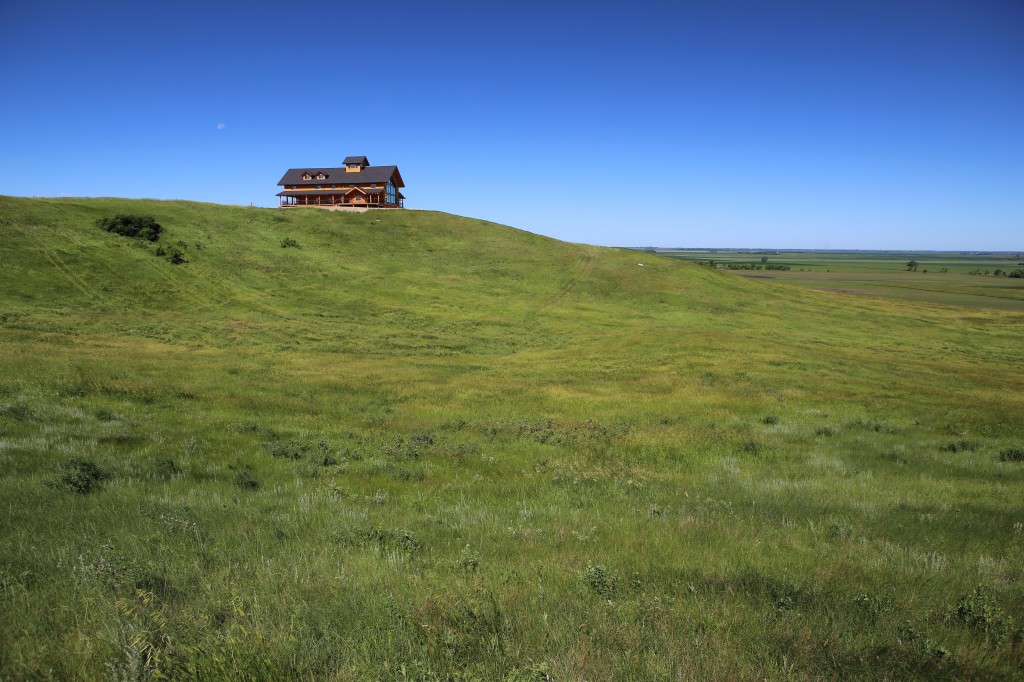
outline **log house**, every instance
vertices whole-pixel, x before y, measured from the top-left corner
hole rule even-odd
[[[350,156],[345,158],[342,168],[309,168],[289,169],[277,184],[284,189],[278,193],[280,207],[304,206],[372,208],[404,208],[404,197],[399,188],[406,187],[397,166],[371,166],[366,156]]]

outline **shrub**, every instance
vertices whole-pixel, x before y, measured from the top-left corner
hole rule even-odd
[[[274,457],[293,460],[298,460],[302,458],[304,454],[311,449],[309,444],[292,439],[286,440],[279,440],[275,439],[264,443],[263,447]]]
[[[57,475],[54,486],[65,491],[80,494],[87,494],[97,489],[102,481],[107,478],[107,474],[90,460],[79,458],[74,458],[58,465]]]
[[[143,239],[153,242],[157,242],[163,229],[152,216],[142,215],[118,214],[112,218],[101,218],[96,221],[97,226],[109,232],[129,237]]]
[[[240,488],[246,490],[253,490],[258,489],[260,485],[258,481],[252,477],[250,473],[244,469],[240,471],[237,471],[233,479],[234,484]]]
[[[942,448],[945,451],[956,453],[959,452],[976,451],[980,446],[979,442],[971,440],[958,440],[949,443]]]
[[[119,418],[114,412],[106,408],[100,408],[94,413],[97,420],[105,422],[115,421]]]
[[[588,564],[584,572],[584,580],[593,592],[605,599],[611,599],[617,590],[619,579],[617,575],[605,566],[601,565]]]
[[[1000,460],[1005,461],[1020,462],[1024,461],[1024,447],[1010,447],[1002,450],[1000,453]]]
[[[188,262],[185,258],[184,254],[181,250],[177,248],[173,248],[169,259],[171,263],[176,265],[181,264]]]
[[[162,478],[171,478],[181,473],[180,471],[171,458],[164,458],[156,461],[154,468],[156,475]]]
[[[979,584],[972,593],[963,594],[949,612],[948,619],[983,634],[986,640],[1001,644],[1014,629],[1014,618],[1000,607],[995,599]]]
[[[281,248],[301,248],[298,242],[293,238],[289,237],[285,237],[281,242]]]
[[[778,416],[772,415],[767,415],[762,419],[762,423],[768,425],[773,425],[778,424],[779,420]]]

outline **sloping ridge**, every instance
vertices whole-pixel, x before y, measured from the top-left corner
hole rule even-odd
[[[493,223],[430,211],[380,211],[356,214],[303,209],[276,210],[176,201],[109,199],[27,199],[4,197],[0,199],[3,260],[3,306],[9,318],[50,316],[54,325],[153,336],[162,340],[219,343],[247,334],[253,340],[307,339],[327,343],[333,338],[350,337],[350,350],[379,351],[382,334],[395,343],[453,351],[473,349],[490,352],[555,343],[557,335],[570,332],[574,338],[598,333],[613,319],[620,323],[672,311],[729,307],[739,292],[748,297],[759,290],[742,280],[666,259],[632,251],[566,243]],[[109,234],[95,225],[97,219],[118,214],[151,214],[165,229],[157,244]],[[187,262],[173,265],[169,256],[177,250]]]

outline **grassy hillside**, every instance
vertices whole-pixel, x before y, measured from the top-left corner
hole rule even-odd
[[[157,201],[0,198],[0,676],[76,678],[599,679],[1015,677],[1023,664],[1024,486],[1024,314],[844,296],[775,285],[647,254],[568,244],[481,221],[419,211],[343,214],[307,209],[275,210]],[[152,214],[166,231],[155,245],[103,232],[94,221],[119,213]],[[175,248],[188,262],[171,264]]]

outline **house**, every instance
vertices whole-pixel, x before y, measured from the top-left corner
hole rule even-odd
[[[341,168],[307,168],[289,169],[277,184],[284,188],[278,195],[281,207],[301,206],[403,208],[405,196],[399,190],[405,186],[397,166],[372,166],[366,156],[350,156],[345,159]]]

